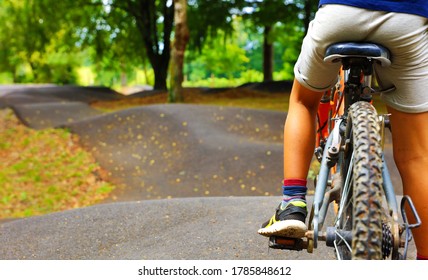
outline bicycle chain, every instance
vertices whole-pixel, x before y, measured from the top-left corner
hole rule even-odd
[[[391,253],[393,246],[393,238],[390,226],[385,223],[382,223],[382,251],[383,259],[385,259],[389,257]]]

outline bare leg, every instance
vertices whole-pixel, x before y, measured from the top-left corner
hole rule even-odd
[[[290,179],[288,184],[284,180],[283,199],[281,206],[272,218],[261,226],[263,227],[257,233],[268,237],[273,235],[299,238],[303,237],[308,227],[304,223],[307,214],[305,198],[306,188],[306,180],[314,150],[315,141],[316,117],[318,106],[323,93],[308,90],[302,86],[295,79],[290,98],[288,115],[286,121],[284,131],[284,179]],[[294,182],[290,186],[290,181]]]
[[[284,178],[293,179],[306,179],[307,177],[315,146],[316,122],[316,116],[319,103],[323,93],[310,90],[304,87],[295,79],[293,86],[289,103],[289,109],[284,129]]]
[[[404,113],[388,107],[388,110],[391,114],[391,120],[393,139],[393,149],[395,162],[402,178],[404,194],[409,195],[413,201],[422,221],[422,226],[412,231],[414,236],[418,254],[423,256],[428,257],[428,179],[427,175],[428,167],[428,112],[415,114]]]

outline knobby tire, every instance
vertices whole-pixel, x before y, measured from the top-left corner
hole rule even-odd
[[[374,107],[368,102],[361,101],[351,105],[348,112],[347,125],[345,133],[345,137],[349,137],[350,141],[347,150],[341,158],[342,161],[340,170],[341,184],[345,183],[349,168],[352,168],[349,173],[352,177],[349,186],[349,193],[341,198],[343,207],[341,216],[339,221],[338,230],[351,231],[352,237],[352,244],[346,245],[340,242],[337,247],[338,253],[345,259],[368,260],[382,259],[382,198],[381,194],[382,184],[382,154],[380,130],[377,113]],[[351,252],[348,250],[351,246]]]

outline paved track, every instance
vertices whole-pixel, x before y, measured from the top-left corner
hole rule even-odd
[[[114,100],[122,98],[112,91],[98,88],[58,87],[12,88],[0,87],[0,107],[11,107],[24,123],[36,129],[51,127],[67,127],[80,136],[83,145],[92,152],[100,163],[109,173],[110,179],[121,186],[105,204],[0,224],[0,258],[6,259],[333,259],[332,250],[324,248],[314,254],[267,250],[267,239],[257,235],[256,231],[262,221],[270,217],[280,198],[264,195],[278,195],[280,191],[280,180],[282,172],[282,126],[286,113],[212,106],[170,105],[159,105],[140,107],[109,114],[103,114],[87,105],[94,100]],[[388,142],[386,156],[387,162],[392,168],[393,182],[399,182]],[[401,185],[397,185],[397,194],[401,194]]]
[[[267,238],[260,236],[256,233],[260,223],[271,216],[271,211],[279,201],[278,197],[215,197],[210,198],[187,198],[106,204],[11,222],[0,225],[0,255],[2,259],[188,259],[333,259],[332,249],[323,248],[315,254],[310,254],[304,251],[300,253],[275,250],[268,250]]]

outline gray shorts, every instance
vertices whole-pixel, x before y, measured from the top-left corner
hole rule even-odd
[[[392,65],[388,67],[375,66],[379,85],[385,89],[395,86],[397,90],[382,95],[383,101],[389,106],[400,111],[411,113],[428,112],[428,19],[423,17],[409,14],[373,11],[342,5],[325,5],[319,9],[310,25],[307,36],[304,38],[300,55],[294,69],[296,79],[304,86],[316,91],[323,91],[333,86],[336,82],[340,63],[330,64],[323,61],[326,48],[333,43],[348,41],[366,41],[380,44],[388,48],[391,52]]]

